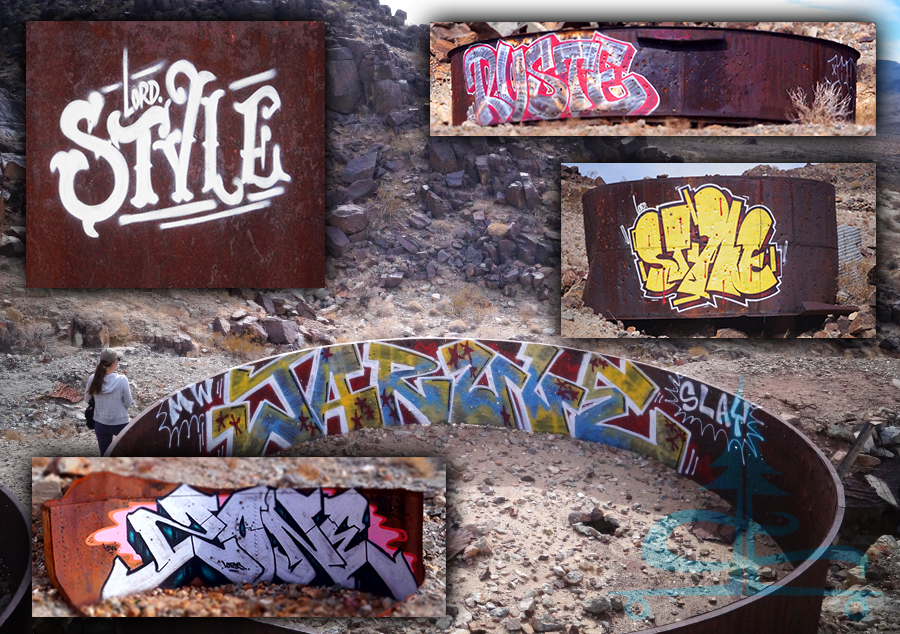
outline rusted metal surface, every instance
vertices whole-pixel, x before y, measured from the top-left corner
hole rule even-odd
[[[855,121],[857,51],[845,45],[821,39],[750,30],[691,27],[618,27],[513,36],[459,47],[450,52],[454,126],[470,120],[483,125],[522,121],[576,117],[685,117],[704,120],[788,122],[793,109],[788,92],[801,88],[811,100],[817,83],[838,84],[841,97],[849,97],[847,121]]]
[[[319,287],[324,285],[324,23],[318,22],[29,22],[26,27],[28,192],[26,282],[29,287]]]
[[[25,510],[14,494],[5,487],[0,485],[0,561],[0,580],[4,589],[0,592],[0,596],[10,594],[10,601],[0,613],[0,634],[16,634],[30,630],[31,610],[28,602],[25,598],[31,586],[31,521]]]
[[[186,619],[167,619],[165,626],[167,631],[173,634],[284,634],[300,632],[305,632],[315,634],[322,634],[326,628],[301,625],[294,622],[291,627],[280,625],[269,620],[265,622],[248,618],[207,618],[201,617]],[[115,619],[113,623],[116,634],[158,634],[160,625],[151,619]]]
[[[209,585],[274,582],[324,586],[339,585],[402,599],[414,593],[425,577],[422,559],[423,493],[399,489],[289,489],[261,486],[238,490],[214,489],[129,477],[102,472],[77,480],[61,500],[44,503],[43,526],[48,575],[63,597],[78,609],[99,601],[159,587],[176,587],[198,583]]]
[[[774,539],[796,565],[794,570],[775,584],[730,605],[685,621],[647,630],[657,632],[782,632],[808,634],[816,633],[827,565],[825,551],[836,535],[845,509],[842,488],[829,461],[801,433],[741,396],[659,368],[597,353],[528,342],[463,339],[405,339],[337,345],[295,352],[234,368],[161,399],[137,417],[109,450],[109,455],[198,455],[263,454],[282,446],[366,427],[457,422],[564,434],[641,453],[712,489],[731,502],[752,498],[753,520],[770,527]],[[733,488],[716,483],[743,459],[757,465],[756,478]],[[219,415],[235,412],[235,423],[229,430],[218,426]]]
[[[826,310],[841,312],[836,302],[838,269],[834,186],[824,182],[794,178],[708,176],[679,178],[661,178],[604,185],[586,192],[582,199],[589,269],[583,303],[606,317],[618,319],[641,319],[795,315]]]

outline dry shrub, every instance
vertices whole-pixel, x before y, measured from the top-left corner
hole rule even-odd
[[[24,347],[28,349],[35,349],[41,351],[45,351],[49,342],[53,339],[53,329],[49,324],[45,323],[24,324],[23,329],[25,336]]]
[[[490,301],[480,293],[476,289],[472,284],[464,284],[458,291],[453,294],[447,307],[450,315],[461,316],[468,310],[474,311],[476,314],[480,312],[478,309],[484,309],[491,305]]]
[[[7,429],[0,432],[0,438],[10,441],[19,441],[24,440],[27,438],[20,433],[14,430]]]
[[[451,296],[449,302],[442,302],[438,304],[447,316],[461,318],[467,318],[471,326],[474,327],[485,319],[497,309],[490,300],[481,293],[474,284],[465,284]]]
[[[682,117],[667,117],[664,121],[664,126],[667,134],[679,134],[691,129],[691,124],[689,119]]]
[[[25,320],[23,313],[17,309],[13,307],[9,307],[7,310],[7,315],[8,319],[15,323],[19,325],[23,324]]]
[[[460,319],[456,319],[449,322],[448,329],[454,332],[464,332],[469,329],[469,328],[465,321]]]
[[[158,310],[163,314],[182,320],[189,318],[190,314],[188,310],[182,307],[169,303],[163,303],[158,306]]]
[[[301,462],[294,470],[294,472],[306,480],[312,482],[318,480],[320,476],[318,469],[308,464]]]
[[[398,457],[390,459],[393,464],[400,464],[418,472],[420,476],[429,477],[434,473],[434,466],[431,459],[426,457]]]
[[[850,305],[864,306],[868,301],[870,295],[874,287],[868,284],[868,278],[869,272],[872,267],[871,264],[864,260],[849,262],[841,265],[838,280],[838,290],[846,292],[849,298],[848,300]]]
[[[374,315],[380,317],[390,317],[394,315],[395,309],[392,299],[386,299],[380,301],[374,306],[373,311]]]
[[[361,340],[386,340],[399,338],[401,333],[399,325],[385,322],[380,322],[365,329],[362,333]]]
[[[379,188],[375,200],[370,208],[370,232],[377,232],[385,228],[392,226],[399,221],[401,212],[408,210],[408,205],[393,188],[386,184]]]
[[[416,300],[411,300],[407,305],[407,310],[418,313],[422,311],[423,307],[421,303]]]
[[[225,351],[244,361],[258,359],[268,355],[268,348],[256,340],[247,331],[240,336],[232,334],[223,337],[220,333],[216,333],[211,337],[212,345]]]
[[[850,107],[850,95],[841,98],[840,84],[830,84],[821,82],[816,85],[812,105],[807,105],[808,97],[804,89],[800,88],[788,91],[794,111],[788,113],[788,118],[796,123],[832,125],[843,121],[853,113]]]
[[[390,146],[399,159],[406,159],[420,151],[426,146],[426,139],[423,130],[416,129],[405,133],[396,135],[391,141]]]

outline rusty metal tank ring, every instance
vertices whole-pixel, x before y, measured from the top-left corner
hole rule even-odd
[[[830,462],[804,435],[769,412],[735,394],[664,369],[598,353],[529,342],[464,339],[403,339],[341,344],[292,352],[232,368],[159,400],[135,418],[111,446],[106,455],[264,455],[326,435],[347,433],[359,428],[417,424],[464,423],[564,434],[637,452],[676,469],[678,473],[712,489],[731,503],[740,502],[740,490],[715,485],[739,458],[753,468],[752,511],[747,526],[765,526],[795,567],[787,576],[748,597],[702,615],[649,630],[656,632],[772,632],[813,633],[817,630],[831,545],[838,532],[845,508],[843,489]],[[659,529],[644,541],[645,556],[658,548]],[[661,561],[669,569],[684,562]]]
[[[0,541],[0,571],[4,576],[8,575],[13,589],[11,598],[7,606],[0,613],[0,634],[11,634],[30,630],[31,612],[29,605],[25,598],[31,584],[32,563],[31,558],[31,525],[30,518],[16,496],[4,486],[0,484],[0,533],[3,537]]]
[[[802,315],[852,312],[857,307],[837,306],[838,244],[834,186],[824,181],[778,177],[700,176],[648,179],[601,185],[583,194],[582,201],[589,271],[583,298],[585,304],[604,316],[619,319],[651,319]]]
[[[789,123],[793,108],[789,92],[802,89],[811,104],[817,84],[833,85],[841,100],[847,98],[847,121],[854,122],[856,106],[856,64],[861,54],[849,46],[818,38],[742,29],[692,27],[606,27],[593,30],[572,30],[512,36],[460,46],[450,51],[453,126],[469,121],[483,126],[525,121],[597,117],[683,117],[721,122],[745,123],[751,121]]]

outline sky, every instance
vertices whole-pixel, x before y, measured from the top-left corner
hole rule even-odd
[[[714,2],[710,0],[682,0],[676,3],[660,0],[632,0],[624,4],[589,0],[568,0],[564,5],[549,7],[544,0],[405,0],[379,0],[395,10],[400,9],[407,10],[409,23],[424,24],[439,21],[629,21],[636,20],[659,21],[873,21],[877,23],[878,58],[900,61],[900,0],[742,0],[732,3]]]
[[[628,163],[624,164],[614,163],[562,163],[567,166],[578,165],[581,175],[593,177],[601,176],[605,183],[611,184],[627,180],[640,180],[646,176],[654,177],[664,173],[670,177],[687,176],[726,175],[740,175],[747,170],[760,164],[758,163]],[[807,163],[765,163],[783,170],[802,167]]]

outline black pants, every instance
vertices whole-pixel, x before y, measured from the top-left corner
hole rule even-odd
[[[104,455],[112,441],[113,437],[121,432],[128,424],[114,425],[106,425],[96,421],[94,430],[97,437],[101,456]]]

